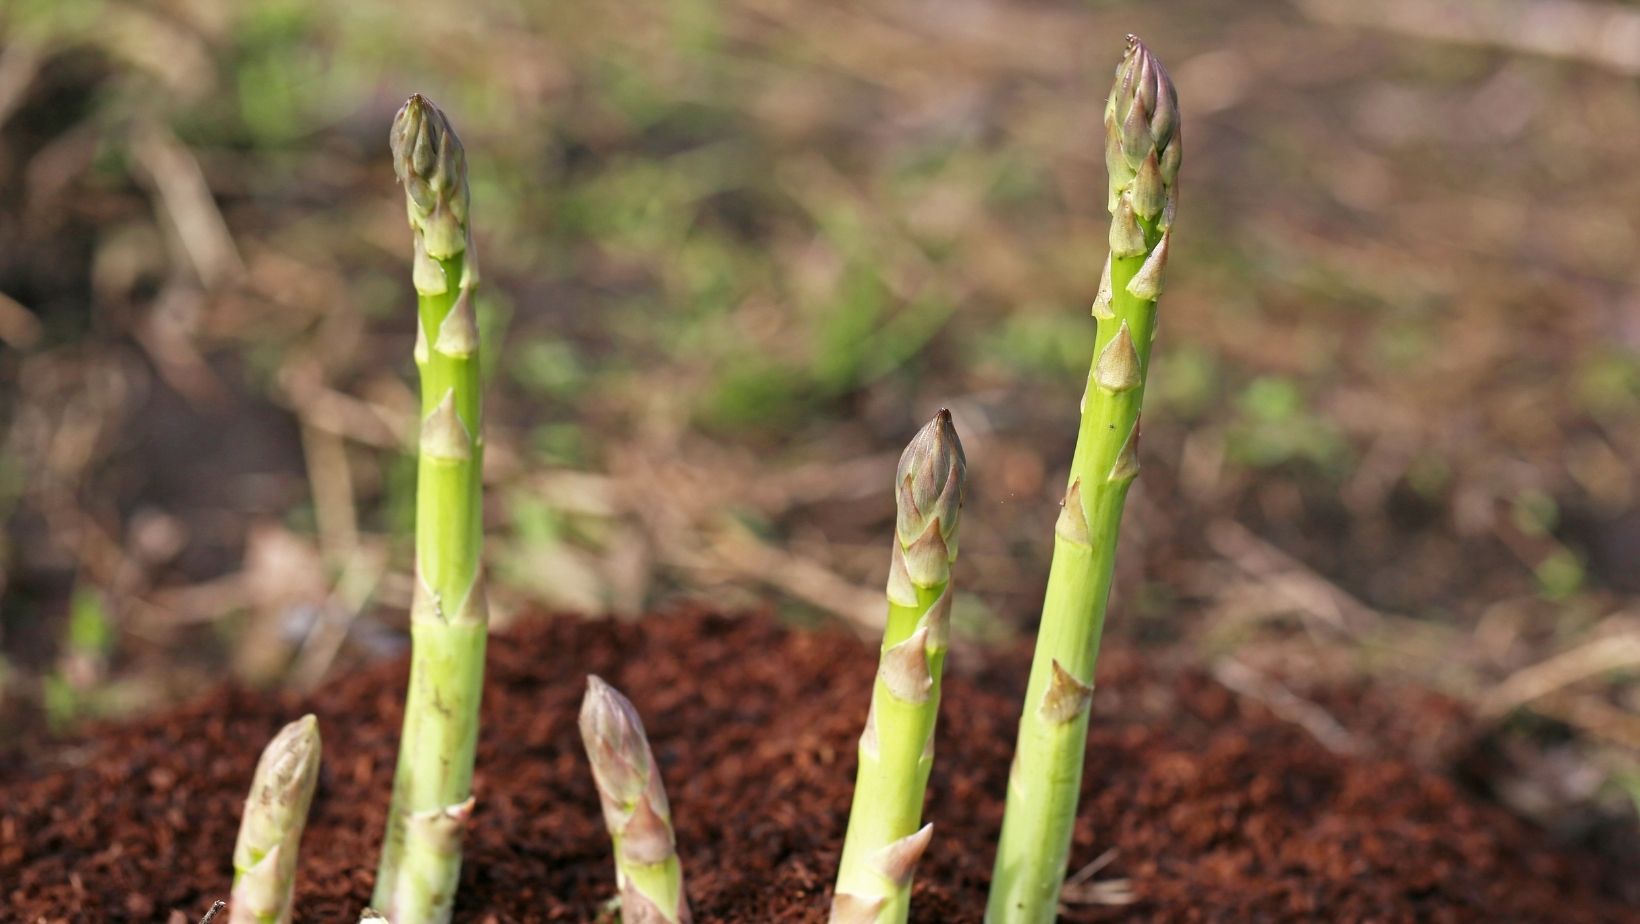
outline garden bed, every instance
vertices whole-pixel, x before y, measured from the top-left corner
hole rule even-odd
[[[672,799],[691,903],[700,922],[823,922],[853,784],[854,747],[865,713],[875,654],[846,635],[786,631],[767,620],[678,613],[633,624],[554,618],[492,640],[476,784],[478,799],[456,911],[457,921],[591,921],[614,891],[609,846],[574,721],[588,671],[599,673],[628,693],[643,713]],[[1067,893],[1081,899],[1130,897],[1135,903],[1068,906],[1066,921],[1640,921],[1612,890],[1621,872],[1607,859],[1549,845],[1543,834],[1443,777],[1391,757],[1344,757],[1196,671],[1161,669],[1119,650],[1102,659],[1072,871],[1114,847],[1115,857],[1091,878],[1104,886]],[[179,710],[55,749],[0,780],[0,886],[6,921],[192,921],[228,891],[237,818],[258,752],[279,725],[307,710],[318,714],[324,739],[324,764],[297,883],[298,922],[352,921],[368,899],[400,725],[405,665],[360,670],[304,700],[225,690]],[[937,827],[918,872],[912,919],[923,923],[981,920],[1028,652],[1020,649],[974,670],[959,662],[948,678],[927,816]],[[1382,693],[1363,699],[1342,690],[1330,704],[1349,725],[1351,702],[1368,725],[1388,714]]]

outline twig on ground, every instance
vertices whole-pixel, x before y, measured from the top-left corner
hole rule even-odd
[[[1111,864],[1120,855],[1117,848],[1111,847],[1066,879],[1063,888],[1079,887],[1089,882],[1093,876]]]
[[[1611,671],[1640,666],[1640,633],[1626,632],[1594,640],[1517,671],[1492,689],[1481,701],[1481,716],[1495,719],[1513,710],[1587,678]]]
[[[1338,631],[1353,635],[1365,634],[1376,628],[1386,618],[1384,614],[1366,604],[1301,561],[1291,556],[1230,519],[1218,519],[1208,526],[1206,536],[1210,547],[1250,576],[1261,579],[1272,589],[1280,592],[1304,613],[1317,617]]]
[[[139,129],[132,140],[133,154],[153,182],[159,205],[170,219],[202,283],[209,289],[244,277],[244,265],[226,222],[217,206],[203,171],[194,155],[169,131],[149,123]]]
[[[1529,708],[1594,736],[1611,742],[1631,755],[1640,753],[1640,714],[1613,704],[1603,696],[1594,694],[1575,694],[1570,691],[1560,691],[1533,702]]]
[[[710,546],[717,566],[728,569],[741,578],[754,578],[839,617],[864,638],[874,637],[882,632],[881,594],[867,589],[814,562],[791,555],[764,543],[744,527],[733,525]]]
[[[1330,751],[1345,755],[1362,753],[1364,749],[1361,742],[1321,706],[1298,696],[1278,681],[1259,672],[1232,657],[1219,662],[1212,669],[1213,676],[1226,688],[1261,703],[1279,718],[1299,726]]]
[[[1125,877],[1093,881],[1093,876],[1110,865],[1120,853],[1113,846],[1066,879],[1061,888],[1060,906],[1089,905],[1121,906],[1137,902],[1137,896],[1132,887],[1132,880]]]
[[[356,549],[348,557],[346,566],[321,609],[317,623],[304,639],[294,659],[288,675],[289,683],[298,690],[315,690],[325,678],[358,618],[374,596],[386,572],[387,554],[381,545],[373,543]]]
[[[345,443],[341,437],[329,431],[304,424],[300,428],[301,443],[313,501],[319,543],[327,562],[333,565],[348,559],[358,546],[359,538],[357,509]]]

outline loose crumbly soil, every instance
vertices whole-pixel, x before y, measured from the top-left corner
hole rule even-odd
[[[586,672],[597,672],[627,692],[643,712],[671,794],[692,904],[701,922],[823,922],[852,786],[854,742],[864,715],[873,659],[866,647],[844,635],[788,632],[763,619],[676,615],[634,624],[554,619],[492,641],[474,818],[456,918],[460,921],[591,921],[612,891],[609,851],[574,724]],[[1613,890],[1619,870],[1596,856],[1550,848],[1544,835],[1444,778],[1395,758],[1344,758],[1197,672],[1164,670],[1115,651],[1102,662],[1073,869],[1114,847],[1117,856],[1094,879],[1129,879],[1135,905],[1081,905],[1065,910],[1066,921],[1619,922],[1640,920]],[[6,921],[191,921],[227,890],[237,815],[258,750],[280,724],[309,709],[320,718],[326,761],[303,851],[298,921],[351,922],[368,897],[398,731],[405,666],[401,663],[363,671],[302,700],[226,690],[162,717],[105,732],[13,773],[0,792],[0,881]],[[1025,652],[949,678],[928,814],[937,834],[918,871],[914,921],[979,922],[1000,818]],[[1345,695],[1334,706],[1363,703],[1382,717],[1383,701]]]

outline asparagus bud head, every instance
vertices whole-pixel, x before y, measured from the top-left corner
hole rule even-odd
[[[896,473],[897,494],[896,557],[902,559],[910,581],[923,586],[931,586],[948,580],[950,564],[957,555],[957,533],[966,481],[965,455],[948,410],[942,409],[914,437],[901,456]],[[896,561],[896,571],[903,562]]]
[[[606,820],[612,828],[624,826],[635,804],[648,788],[652,772],[652,756],[641,720],[635,708],[625,696],[596,675],[591,675],[579,718],[580,731],[587,748],[596,784],[605,806]]]
[[[1125,55],[1117,68],[1113,88],[1105,110],[1107,168],[1110,175],[1110,208],[1114,214],[1122,192],[1129,192],[1134,214],[1149,221],[1171,211],[1176,195],[1175,184],[1181,153],[1177,94],[1174,85],[1159,61],[1136,36],[1128,35]]]
[[[235,881],[230,924],[264,924],[288,921],[299,845],[317,780],[321,746],[316,717],[310,714],[285,726],[271,741],[259,759],[234,850]]]
[[[415,94],[398,111],[390,131],[390,143],[395,173],[405,189],[409,221],[416,233],[418,247],[433,259],[448,259],[465,251],[467,242],[469,196],[464,148],[444,113],[423,96]]]
[[[638,924],[688,924],[691,918],[683,891],[681,867],[677,857],[669,803],[640,718],[630,700],[600,678],[592,674],[579,716],[579,727],[592,769],[607,828],[613,840],[624,920]]]

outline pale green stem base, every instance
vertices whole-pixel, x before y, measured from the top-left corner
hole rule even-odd
[[[897,883],[881,873],[871,861],[882,849],[920,830],[927,783],[934,758],[933,742],[940,698],[945,647],[928,651],[928,663],[932,684],[925,702],[910,702],[895,695],[880,675],[875,679],[871,720],[876,724],[876,754],[861,743],[857,778],[835,892],[869,898],[886,898],[875,919],[880,924],[907,921],[910,901],[910,882]],[[948,582],[928,587],[917,587],[918,607],[906,607],[890,601],[882,652],[907,640],[948,586]]]
[[[394,924],[418,924],[448,919],[461,862],[459,837],[451,844],[436,836],[424,835],[411,821],[411,815],[442,811],[462,804],[470,796],[487,630],[481,625],[444,625],[429,621],[412,624],[413,651],[406,719],[395,777],[393,805],[401,808],[390,815],[384,857],[391,852],[397,859],[392,876],[379,876],[371,904],[384,911]]]
[[[479,369],[474,325],[449,326],[465,278],[462,256],[436,262],[445,280],[445,291],[421,296],[419,318],[423,335],[416,355],[421,374],[423,423],[417,485],[417,583],[411,616],[412,650],[409,691],[388,822],[372,903],[394,924],[441,924],[449,919],[461,862],[461,835],[469,811],[488,625],[480,573],[482,452]]]
[[[668,922],[676,922],[679,918],[678,910],[683,906],[683,879],[680,860],[675,853],[665,861],[652,864],[637,863],[623,857],[620,840],[617,835],[613,840],[616,862],[617,883],[622,897],[623,921],[636,923],[647,921],[645,915],[659,913]],[[647,902],[652,907],[638,910],[635,905]]]

